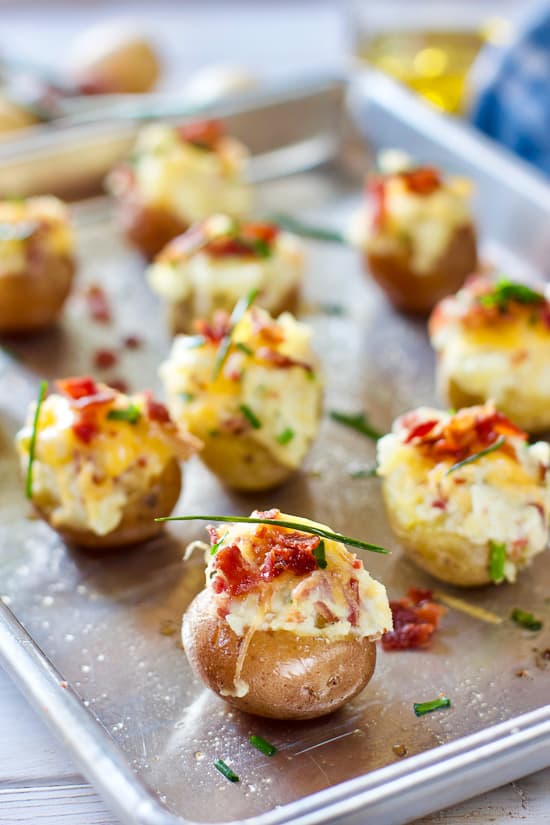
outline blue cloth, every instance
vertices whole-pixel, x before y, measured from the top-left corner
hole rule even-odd
[[[483,131],[550,175],[550,3],[546,2],[538,7],[512,44],[503,48],[489,46],[484,49],[479,59],[477,74],[480,85],[470,113],[471,121]]]

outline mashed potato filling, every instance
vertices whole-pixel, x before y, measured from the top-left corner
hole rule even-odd
[[[41,254],[46,257],[68,257],[74,254],[74,241],[67,208],[63,202],[51,195],[20,200],[0,201],[0,278],[3,274],[12,275],[18,273],[24,274],[28,271],[29,263],[28,259],[30,244],[39,244]]]

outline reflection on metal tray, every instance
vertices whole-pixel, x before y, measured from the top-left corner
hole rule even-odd
[[[156,299],[145,286],[142,263],[115,235],[107,202],[98,200],[75,206],[81,264],[79,284],[101,281],[110,296],[117,316],[111,328],[90,324],[78,289],[59,328],[32,340],[12,343],[16,356],[0,354],[0,501],[2,512],[0,539],[0,659],[74,752],[83,770],[123,821],[159,825],[193,822],[318,823],[401,823],[550,764],[549,666],[539,652],[550,647],[549,630],[533,635],[505,621],[495,627],[450,610],[430,651],[380,654],[375,678],[363,694],[336,715],[298,725],[258,719],[235,712],[193,679],[179,644],[178,628],[182,611],[203,582],[200,561],[181,562],[184,544],[203,533],[200,525],[172,525],[164,538],[130,552],[97,557],[66,548],[42,522],[29,520],[22,489],[15,484],[16,461],[9,444],[41,377],[88,372],[94,348],[114,345],[123,335],[147,330],[144,348],[124,354],[123,372],[132,387],[158,387],[156,368],[169,346]],[[327,408],[367,409],[378,428],[388,427],[393,417],[413,405],[434,402],[433,360],[423,324],[396,315],[361,272],[357,255],[346,247],[310,242],[303,317],[312,326],[327,378]],[[458,125],[450,126],[382,78],[353,96],[365,134],[374,148],[383,144],[410,147],[419,157],[474,176],[478,187],[477,213],[487,256],[531,273],[547,262],[541,233],[550,216],[549,193],[540,181]],[[229,493],[195,460],[188,469],[179,511],[245,513],[256,507],[277,506],[393,548],[391,557],[367,556],[366,565],[397,598],[412,584],[428,587],[434,583],[404,560],[386,522],[377,480],[351,478],[354,465],[373,461],[373,445],[327,419],[304,471],[282,489],[252,498]],[[360,177],[349,176],[349,160],[364,168],[366,156],[351,142],[344,142],[330,163],[259,185],[259,207],[265,211],[289,210],[323,224],[343,225],[360,199]],[[540,556],[516,586],[468,592],[467,599],[506,618],[514,605],[530,606],[550,626],[550,571],[547,559]],[[275,149],[293,133],[298,95],[287,106],[279,100],[276,122],[265,122],[269,106],[242,114],[242,138],[248,142],[263,129],[262,153]],[[309,88],[303,113],[317,112],[312,136],[332,124],[333,147],[339,134],[352,135],[340,85],[322,85],[318,100]],[[444,693],[452,699],[451,710],[417,719],[411,706]],[[248,747],[249,734],[260,734],[280,748],[271,760]],[[212,768],[216,757],[230,761],[242,781],[230,784]],[[344,305],[345,315],[327,317],[319,307],[330,302]],[[309,139],[303,124],[300,140]]]

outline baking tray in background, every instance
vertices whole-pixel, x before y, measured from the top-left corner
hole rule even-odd
[[[58,330],[28,341],[11,342],[16,357],[0,353],[0,595],[0,660],[74,753],[83,771],[123,821],[148,825],[253,822],[257,825],[375,822],[379,825],[404,822],[550,764],[550,668],[540,652],[550,647],[550,563],[540,556],[515,586],[468,591],[466,598],[507,618],[513,606],[529,607],[546,622],[543,632],[533,635],[506,621],[495,627],[450,610],[429,652],[380,653],[375,677],[363,694],[334,716],[299,724],[261,720],[233,711],[193,678],[177,641],[181,613],[203,583],[200,559],[181,562],[184,545],[204,533],[200,525],[171,525],[165,537],[129,552],[98,557],[66,548],[44,523],[29,518],[10,443],[41,378],[89,371],[93,350],[115,345],[124,334],[143,334],[144,349],[126,353],[121,370],[132,386],[160,389],[155,369],[170,347],[157,302],[144,282],[142,261],[117,238],[107,201],[96,199],[75,205],[81,265],[79,284],[102,282],[116,313],[113,327],[90,324],[78,289]],[[254,165],[261,211],[288,211],[317,223],[343,226],[361,199],[359,170],[368,164],[350,121],[352,113],[373,149],[389,145],[409,149],[419,158],[474,177],[477,185],[476,212],[486,255],[515,273],[548,275],[550,192],[538,177],[465,128],[433,113],[385,78],[358,79],[347,103],[342,83],[325,81],[256,103],[253,110],[228,115],[232,129],[249,144],[263,134]],[[309,260],[302,317],[311,324],[327,378],[326,408],[365,410],[382,430],[406,408],[434,401],[433,360],[423,323],[396,315],[362,273],[356,252],[342,246],[308,242]],[[366,554],[366,566],[398,598],[411,584],[431,587],[435,582],[404,560],[386,522],[377,480],[350,478],[350,469],[374,461],[374,447],[355,434],[326,419],[304,471],[278,491],[251,497],[229,493],[195,460],[188,466],[178,511],[243,513],[274,505],[392,548],[390,558]],[[441,692],[451,697],[452,709],[418,719],[413,715],[412,702],[432,699]],[[299,167],[286,177],[285,158],[299,156],[305,146],[325,147]],[[280,748],[272,760],[247,745],[253,731]],[[242,781],[231,785],[212,768],[216,757],[230,762]],[[18,173],[24,175],[39,156],[23,146]],[[328,317],[319,307],[341,303],[346,314]],[[406,747],[407,758],[397,757],[393,745]],[[63,183],[61,153],[55,173]],[[117,142],[117,126],[110,126],[110,139]]]

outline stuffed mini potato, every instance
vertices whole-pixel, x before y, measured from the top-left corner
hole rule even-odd
[[[184,616],[183,627],[184,649],[195,672],[213,691],[241,710],[262,716],[281,719],[309,719],[335,711],[364,688],[373,674],[376,657],[375,640],[392,627],[392,616],[384,587],[370,577],[360,560],[340,543],[301,531],[299,525],[328,529],[316,523],[271,510],[266,512],[254,512],[251,516],[276,521],[272,524],[227,524],[208,528],[213,547],[207,551],[206,587],[195,599]],[[277,519],[297,524],[297,530],[276,526]]]
[[[214,215],[193,227],[167,245],[148,269],[148,276],[151,287],[167,302],[172,333],[189,333],[196,318],[211,319],[214,312],[219,309],[231,311],[236,302],[254,290],[258,292],[256,302],[274,315],[295,308],[303,271],[304,257],[302,247],[298,239],[286,232],[281,232],[275,224],[239,222],[225,215]]]
[[[69,542],[92,548],[116,547],[144,541],[156,535],[162,527],[154,518],[169,515],[178,500],[181,487],[180,460],[189,458],[201,444],[171,421],[167,408],[153,400],[149,393],[127,396],[105,385],[84,377],[65,379],[57,382],[59,393],[48,396],[39,408],[36,430],[33,425],[36,406],[30,408],[26,426],[17,434],[16,443],[22,470],[29,482],[29,459],[33,430],[36,437],[28,494],[38,513]]]
[[[274,321],[265,310],[255,307],[245,310],[243,301],[230,317],[220,310],[212,322],[197,322],[198,336],[176,336],[169,358],[160,369],[172,417],[203,442],[202,460],[227,486],[244,491],[268,489],[280,484],[299,468],[316,434],[321,414],[322,386],[317,364],[310,345],[311,331],[287,312]]]
[[[470,183],[461,179],[445,179],[437,169],[430,167],[418,167],[373,177],[367,184],[368,206],[356,217],[351,238],[363,249],[365,267],[397,309],[417,313],[428,313],[438,300],[458,289],[469,275],[476,269],[477,257],[476,235],[468,203]]]
[[[550,498],[548,471],[550,460],[550,445],[542,442],[529,445],[526,435],[497,410],[492,403],[450,413],[428,408],[420,408],[397,419],[390,434],[385,435],[378,443],[378,469],[389,519],[407,554],[420,566],[436,577],[453,585],[472,586],[515,580],[516,574],[547,547]]]
[[[120,225],[128,240],[150,260],[171,240],[188,229],[191,224],[203,220],[213,213],[221,212],[235,218],[244,217],[250,209],[251,191],[244,180],[247,151],[242,143],[224,134],[221,123],[211,121],[186,124],[178,127],[156,124],[143,127],[138,136],[131,162],[122,163],[110,173],[106,183],[118,203],[118,214]]]
[[[433,312],[429,324],[431,342],[438,355],[438,386],[443,397],[454,407],[482,403],[491,397],[500,410],[529,432],[550,430],[550,305],[544,287],[537,291],[521,283],[478,276],[470,281],[457,294],[442,301]]]
[[[76,267],[73,237],[66,206],[52,195],[17,201],[13,200],[0,202],[0,333],[21,333],[37,331],[47,327],[56,321],[71,288]]]

